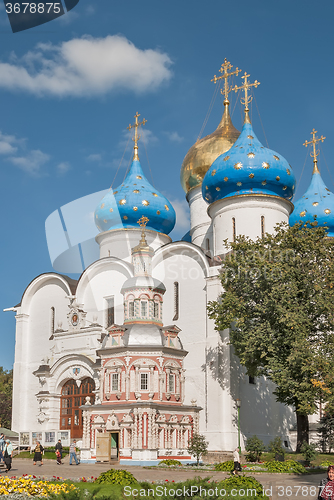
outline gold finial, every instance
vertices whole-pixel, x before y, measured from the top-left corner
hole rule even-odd
[[[318,132],[313,128],[312,133],[311,131],[312,136],[313,136],[311,141],[306,141],[302,144],[306,147],[311,144],[313,144],[313,153],[312,150],[310,154],[313,159],[314,166],[313,170],[313,174],[316,173],[320,173],[317,164],[317,157],[319,154],[319,150],[316,149],[316,144],[321,141],[322,142],[327,138],[322,136],[320,138],[316,138],[316,135],[314,135]]]
[[[138,151],[138,142],[140,138],[140,136],[138,133],[138,128],[143,125],[147,124],[147,119],[143,119],[142,122],[138,122],[138,119],[140,115],[137,110],[135,117],[134,115],[135,120],[135,124],[131,125],[130,123],[127,129],[130,130],[135,127],[135,135],[133,139],[134,143],[134,155],[133,160],[139,160]]]
[[[135,248],[135,250],[139,248],[147,248],[148,246],[145,235],[145,229],[148,222],[149,222],[149,218],[145,217],[147,216],[142,216],[137,222],[141,228],[142,230],[141,235],[141,239],[138,247]]]
[[[224,89],[221,89],[221,94],[225,96],[225,101],[223,102],[228,102],[228,96],[229,92],[233,90],[232,87],[229,87],[228,82],[228,77],[231,76],[236,75],[236,77],[240,71],[241,73],[241,69],[236,68],[235,72],[228,73],[228,70],[232,69],[233,65],[231,65],[230,61],[229,63],[225,57],[224,62],[219,71],[222,75],[217,77],[215,74],[214,77],[211,81],[215,82],[216,84],[218,80],[224,79]]]
[[[253,97],[248,95],[248,89],[253,86],[256,88],[261,83],[257,81],[256,79],[254,83],[248,83],[248,78],[250,75],[245,72],[244,76],[242,76],[242,79],[244,79],[244,83],[239,88],[236,84],[235,86],[232,90],[236,92],[238,91],[236,90],[244,90],[245,94],[245,97],[241,99],[241,103],[245,105],[245,123],[250,123],[249,115],[249,111],[248,104],[252,101]]]
[[[149,221],[149,219],[147,217],[143,216],[136,222],[140,225],[139,226],[145,229],[146,226]]]

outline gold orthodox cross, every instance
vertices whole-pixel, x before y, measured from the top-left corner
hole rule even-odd
[[[229,87],[228,82],[228,77],[235,75],[237,76],[240,71],[241,73],[241,69],[235,68],[237,69],[233,72],[228,72],[233,66],[230,62],[229,63],[225,57],[224,62],[219,71],[222,75],[217,77],[215,74],[214,77],[211,81],[215,82],[216,84],[218,80],[224,79],[224,89],[221,89],[221,92],[224,96],[227,101],[229,92],[233,90],[232,87]]]
[[[137,110],[135,117],[134,115],[135,120],[135,124],[131,125],[130,123],[128,127],[127,128],[128,130],[132,130],[130,129],[135,128],[135,135],[133,139],[134,143],[134,158],[132,159],[139,159],[138,154],[138,142],[140,138],[140,136],[138,133],[138,128],[141,126],[145,125],[147,122],[146,118],[141,121],[143,122],[139,122],[138,119],[140,115]]]
[[[261,84],[256,79],[254,83],[250,83],[248,82],[248,78],[250,75],[245,72],[244,76],[242,76],[242,79],[244,79],[244,83],[239,88],[236,84],[235,86],[232,90],[236,92],[238,91],[236,90],[244,90],[245,94],[245,97],[241,99],[241,103],[245,105],[245,111],[248,112],[249,110],[248,105],[252,100],[252,96],[249,96],[248,91],[253,85],[256,89],[256,87]]]
[[[317,163],[317,157],[319,154],[319,150],[316,149],[316,144],[321,141],[322,142],[327,138],[322,136],[320,138],[316,138],[316,135],[317,131],[313,128],[312,133],[311,131],[312,136],[313,136],[311,141],[306,141],[302,144],[306,147],[311,144],[313,144],[313,153],[311,152],[310,154],[313,159],[314,163]]]

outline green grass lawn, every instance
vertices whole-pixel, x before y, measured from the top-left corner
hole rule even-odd
[[[15,456],[15,457],[20,458],[28,458],[32,460],[33,460],[34,454],[34,452],[24,451],[23,451],[16,455]],[[55,452],[50,451],[46,451],[43,456],[43,460],[45,459],[49,459],[56,460],[56,457]],[[65,452],[63,454],[63,459],[69,453]]]

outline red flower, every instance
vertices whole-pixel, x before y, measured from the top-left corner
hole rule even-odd
[[[166,482],[168,482],[167,478],[165,481]]]

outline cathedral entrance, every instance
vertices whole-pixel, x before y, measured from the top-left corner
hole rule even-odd
[[[86,397],[89,396],[91,404],[94,404],[95,396],[93,392],[95,388],[95,384],[92,378],[85,378],[78,387],[76,380],[70,380],[63,385],[61,392],[60,419],[60,430],[71,430],[71,438],[81,438],[83,433],[82,412],[79,407],[86,403]]]

